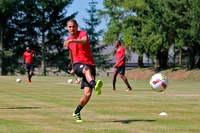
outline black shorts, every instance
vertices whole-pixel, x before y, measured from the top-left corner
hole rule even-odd
[[[26,69],[28,73],[31,71],[33,72],[34,68],[34,67],[33,63],[26,63]]]
[[[91,71],[92,76],[95,78],[96,74],[96,71],[95,66],[90,65],[82,63],[77,63],[73,64],[74,73],[79,77],[82,77],[81,88],[82,90],[84,87],[88,87],[92,88],[88,82],[87,81],[85,76],[82,71],[83,71],[83,70],[84,67],[88,67]]]
[[[119,74],[123,75],[125,74],[125,66],[118,66],[117,69],[117,73],[121,73]]]

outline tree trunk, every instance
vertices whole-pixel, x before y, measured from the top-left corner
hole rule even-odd
[[[193,49],[192,47],[188,49],[188,55],[187,68],[189,69],[193,69],[195,65],[195,49]]]
[[[160,68],[160,63],[158,58],[157,57],[154,65],[154,69],[156,69],[156,70]]]
[[[200,53],[199,48],[200,50],[200,45],[195,46],[196,48],[195,47],[196,52],[195,65],[196,68],[200,68]]]
[[[42,75],[46,76],[46,63],[45,59],[46,51],[45,38],[45,34],[46,33],[42,32],[42,58],[41,65]]]
[[[159,70],[167,67],[168,56],[168,52],[166,51],[158,51],[157,53],[155,66],[154,66],[156,70],[157,71],[161,71]]]
[[[180,47],[179,52],[179,66],[182,66],[182,49]]]
[[[143,67],[144,66],[143,61],[143,54],[142,56],[138,56],[138,65],[139,67]]]

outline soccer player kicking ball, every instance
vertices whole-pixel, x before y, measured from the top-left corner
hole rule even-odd
[[[67,23],[67,29],[70,34],[70,35],[66,40],[64,43],[64,47],[67,47],[69,50],[70,54],[73,54],[70,57],[73,62],[73,66],[72,68],[74,72],[78,77],[82,77],[81,88],[82,89],[84,89],[84,95],[81,97],[80,102],[75,111],[73,114],[74,117],[76,117],[76,122],[82,122],[80,112],[82,109],[88,102],[92,94],[92,90],[94,89],[95,90],[97,95],[100,95],[101,93],[101,88],[103,84],[104,83],[100,80],[99,79],[96,83],[95,78],[96,74],[95,65],[92,56],[89,39],[87,33],[84,31],[78,31],[78,25],[76,21],[74,20],[69,20]]]
[[[32,50],[28,47],[27,46],[26,50],[23,55],[23,64],[22,64],[24,68],[24,63],[26,66],[28,80],[28,83],[31,83],[31,79],[33,74],[34,67],[33,62],[34,55],[34,51]]]
[[[114,44],[116,48],[116,62],[113,68],[114,68],[113,83],[113,88],[114,92],[116,90],[115,86],[116,82],[116,79],[119,72],[120,74],[120,76],[121,78],[127,86],[127,90],[125,91],[131,91],[132,89],[128,81],[126,76],[125,75],[125,51],[123,47],[121,45],[121,41],[119,40],[114,43]]]

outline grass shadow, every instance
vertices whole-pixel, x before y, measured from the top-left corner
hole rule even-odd
[[[138,120],[129,119],[131,120],[117,120],[109,121],[111,120],[105,121],[99,121],[101,120],[97,121],[86,121],[89,122],[93,122],[91,123],[96,122],[97,124],[97,122],[101,123],[110,122],[108,123],[112,122],[116,123],[129,124],[135,122],[154,122],[157,120],[142,120],[136,119]]]
[[[9,110],[16,109],[40,109],[42,107],[12,107],[8,108],[0,108],[1,109],[11,109]]]
[[[111,122],[117,122],[125,124],[128,124],[134,122],[155,122],[157,120],[116,120]]]

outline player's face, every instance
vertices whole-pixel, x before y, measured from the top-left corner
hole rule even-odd
[[[116,48],[120,45],[119,44],[117,40],[114,44],[114,45]]]
[[[29,52],[30,52],[30,49],[29,48],[25,49]]]
[[[72,22],[68,22],[67,25],[67,29],[72,36],[75,36],[78,30],[78,25],[76,23]]]

